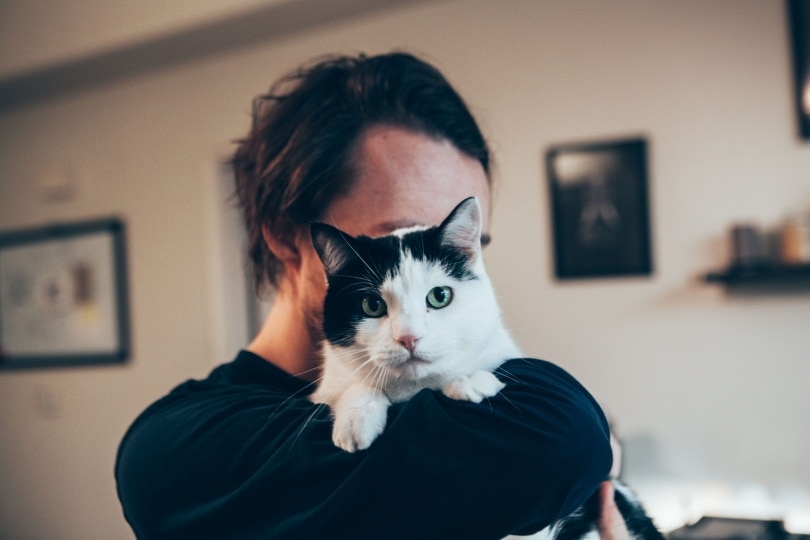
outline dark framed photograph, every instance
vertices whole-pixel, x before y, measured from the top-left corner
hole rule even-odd
[[[795,101],[797,113],[799,132],[803,139],[810,140],[810,0],[788,0],[788,11],[794,71]]]
[[[647,143],[643,137],[625,140],[559,145],[551,147],[545,154],[550,193],[555,266],[555,276],[560,279],[568,279],[639,275],[649,275],[652,271],[652,264],[648,200]]]
[[[45,367],[124,362],[129,356],[129,329],[125,247],[125,226],[120,220],[113,218],[0,233],[0,369]]]

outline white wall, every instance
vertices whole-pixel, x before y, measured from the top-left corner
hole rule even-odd
[[[695,277],[726,262],[725,231],[732,222],[750,218],[768,226],[810,200],[810,146],[795,137],[784,4],[777,1],[518,1],[452,0],[422,4],[317,29],[258,46],[6,111],[0,115],[0,230],[118,213],[128,222],[134,353],[127,366],[0,373],[0,538],[131,538],[118,506],[112,474],[115,449],[128,423],[149,403],[185,378],[203,376],[215,361],[211,339],[215,302],[211,295],[213,244],[212,208],[216,197],[217,163],[247,128],[250,99],[283,73],[310,57],[331,51],[376,53],[402,47],[433,60],[459,88],[477,113],[496,151],[499,185],[492,244],[486,256],[511,326],[526,352],[558,362],[584,381],[611,414],[628,443],[626,470],[643,488],[663,525],[700,510],[706,492],[722,497],[735,490],[751,500],[766,496],[782,502],[810,491],[808,411],[810,407],[810,294],[733,296]],[[648,278],[559,283],[552,279],[548,205],[541,153],[552,143],[621,136],[641,133],[649,138],[655,275]],[[79,194],[65,203],[47,203],[38,196],[38,179],[73,168],[80,179]]]
[[[135,2],[124,0],[52,0],[46,3],[39,3],[22,0],[5,0],[0,7],[0,48],[4,53],[0,58],[0,75],[12,75],[31,71],[94,54],[176,32],[178,29],[214,22],[222,18],[248,12],[269,4],[277,5],[298,0],[174,0],[167,2],[160,0],[142,0]]]

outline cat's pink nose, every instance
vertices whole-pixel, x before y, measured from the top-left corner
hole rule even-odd
[[[411,353],[413,353],[417,342],[420,339],[415,336],[411,335],[403,335],[396,340],[407,349]]]

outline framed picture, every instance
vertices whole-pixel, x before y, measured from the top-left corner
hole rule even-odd
[[[129,335],[124,223],[117,219],[104,219],[87,222],[55,225],[36,229],[19,230],[0,234],[0,369],[64,366],[86,364],[124,362],[129,356]]]
[[[788,0],[788,9],[794,69],[795,99],[800,136],[810,141],[810,0]]]
[[[641,138],[625,140],[552,146],[546,153],[546,163],[549,182],[556,278],[567,279],[651,274],[652,269],[649,222],[647,176],[647,142]]]

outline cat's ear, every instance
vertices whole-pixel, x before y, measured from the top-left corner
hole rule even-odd
[[[355,252],[350,243],[354,238],[333,226],[322,223],[311,223],[310,230],[313,246],[324,266],[327,275],[332,275],[345,265],[347,261],[356,256]]]
[[[440,231],[441,245],[447,247],[455,248],[474,260],[481,254],[481,236],[482,228],[481,207],[476,197],[469,197],[457,205],[454,209],[439,227]]]

